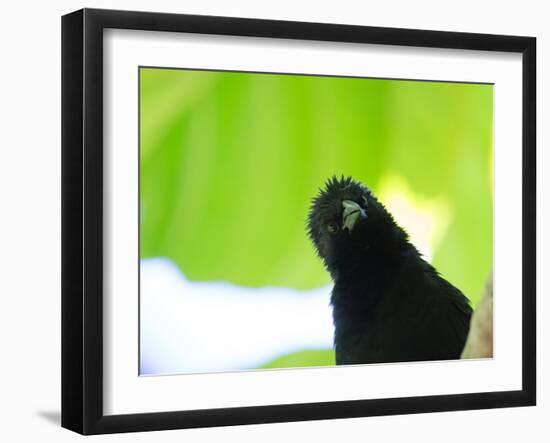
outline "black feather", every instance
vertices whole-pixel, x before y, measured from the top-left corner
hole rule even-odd
[[[351,364],[455,359],[460,357],[467,336],[472,311],[467,298],[456,288],[439,275],[410,242],[407,234],[367,187],[349,177],[330,178],[312,202],[308,220],[308,233],[334,282],[331,300],[335,330],[334,344],[337,364]],[[354,202],[362,208],[362,215],[353,226],[353,230],[346,230],[342,220],[344,200]]]

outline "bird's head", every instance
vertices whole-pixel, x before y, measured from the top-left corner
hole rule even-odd
[[[362,258],[368,251],[371,245],[376,242],[376,237],[380,233],[380,226],[389,226],[392,230],[394,226],[393,218],[379,202],[368,188],[350,177],[343,177],[339,178],[333,177],[326,182],[325,186],[312,201],[308,219],[308,227],[309,235],[318,253],[333,276],[344,267],[352,265]]]

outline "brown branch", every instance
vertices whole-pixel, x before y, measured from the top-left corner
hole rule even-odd
[[[463,352],[461,358],[493,358],[493,276],[491,271],[486,282],[483,296],[479,304],[472,317],[469,335]]]

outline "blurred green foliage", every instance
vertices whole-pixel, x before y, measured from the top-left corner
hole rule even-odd
[[[377,195],[386,177],[399,177],[419,201],[432,199],[445,203],[447,220],[440,219],[442,231],[438,243],[433,245],[433,263],[442,275],[463,291],[476,306],[492,263],[492,176],[493,86],[486,85],[434,82],[140,68],[140,140],[141,258],[164,256],[173,260],[190,280],[224,280],[239,285],[258,287],[268,285],[307,289],[329,284],[329,277],[316,256],[304,229],[310,201],[327,178],[335,174],[351,175],[369,186]]]
[[[260,367],[263,369],[286,368],[308,367],[315,366],[335,366],[335,355],[333,350],[304,350],[282,356]]]

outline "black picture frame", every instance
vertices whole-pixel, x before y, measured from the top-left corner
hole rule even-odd
[[[207,16],[83,9],[64,16],[62,20],[62,426],[83,434],[93,434],[308,420],[536,405],[536,120],[536,38],[526,37],[371,27]],[[103,415],[103,338],[102,334],[103,236],[103,87],[103,31],[108,28],[292,39],[507,52],[522,54],[523,77],[522,118],[523,229],[522,304],[522,390],[494,392],[296,404],[289,404],[122,415]]]

